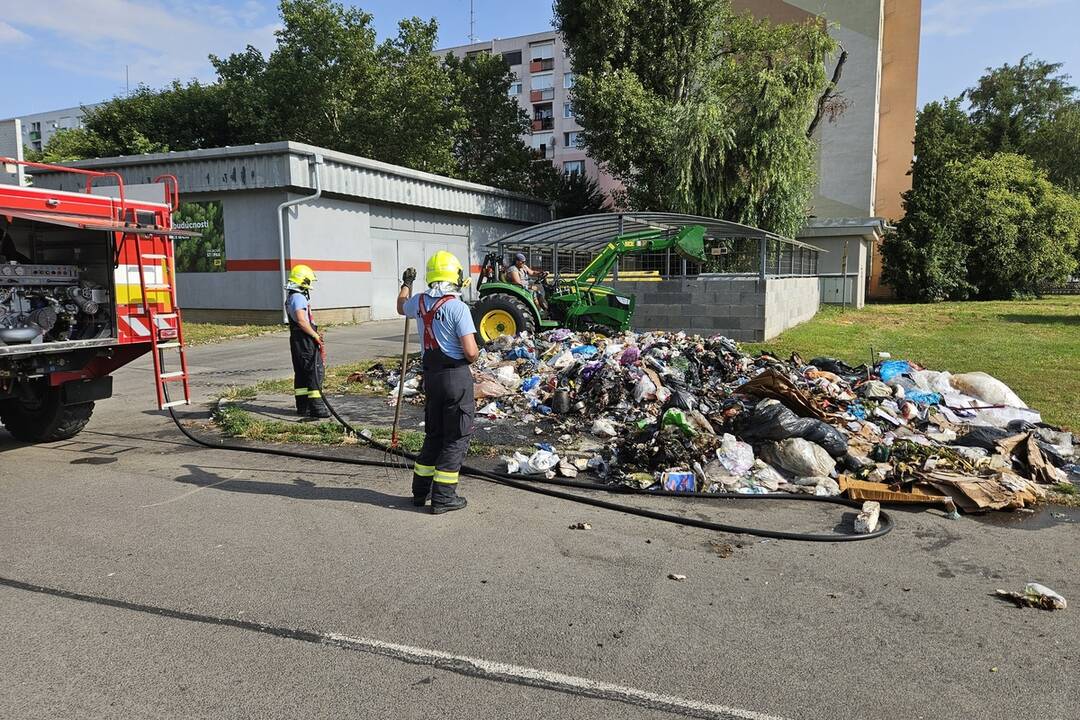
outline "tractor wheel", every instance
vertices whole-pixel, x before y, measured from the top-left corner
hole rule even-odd
[[[482,342],[487,343],[502,335],[515,335],[522,332],[536,333],[536,321],[531,311],[525,303],[512,295],[505,293],[493,293],[480,300],[472,310],[475,325]]]
[[[89,421],[94,408],[94,402],[72,405],[62,405],[59,388],[49,388],[44,390],[31,402],[15,399],[0,402],[0,423],[17,439],[24,442],[48,442],[68,439],[79,433]]]

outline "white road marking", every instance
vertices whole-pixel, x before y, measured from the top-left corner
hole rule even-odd
[[[549,671],[372,639],[353,637],[336,633],[320,633],[325,643],[347,649],[387,656],[410,663],[430,665],[454,672],[489,680],[521,684],[605,700],[622,702],[690,717],[718,720],[786,720],[778,716],[657,693],[651,691]]]

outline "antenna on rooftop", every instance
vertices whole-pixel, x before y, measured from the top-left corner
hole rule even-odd
[[[470,0],[469,5],[469,33],[468,37],[470,44],[474,44],[478,42],[478,37],[475,32],[475,0]]]

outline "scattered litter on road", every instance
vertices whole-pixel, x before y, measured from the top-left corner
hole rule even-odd
[[[584,522],[577,522],[569,526],[569,529],[576,530],[591,530],[592,528],[591,524]]]
[[[668,575],[668,579],[681,582],[686,580],[688,576],[681,574],[677,574],[673,573]]]
[[[768,353],[750,355],[729,339],[668,332],[624,333],[611,337],[562,329],[539,334],[498,337],[484,348],[472,369],[480,419],[515,423],[547,438],[559,438],[555,447],[521,449],[505,460],[510,474],[573,478],[579,472],[637,489],[683,493],[803,493],[844,496],[854,500],[938,505],[950,513],[1024,509],[1044,498],[1048,489],[1077,479],[1080,441],[1068,432],[1045,424],[1005,383],[983,372],[953,374],[928,370],[914,362],[879,352],[876,365],[852,367],[834,358],[818,357],[807,362],[795,353],[786,360]],[[403,381],[410,402],[423,402],[419,362],[413,362]],[[382,381],[388,393],[395,392],[399,377],[375,366],[363,374],[364,382]]]
[[[870,533],[877,529],[880,513],[880,503],[875,501],[867,501],[863,503],[861,511],[855,519],[855,531],[858,533]]]
[[[997,595],[1013,602],[1019,607],[1034,607],[1048,610],[1067,609],[1067,602],[1064,597],[1047,587],[1038,583],[1030,582],[1025,587],[1023,592],[1008,591],[1000,589],[996,590]]]

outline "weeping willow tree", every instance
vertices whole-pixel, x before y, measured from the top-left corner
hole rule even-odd
[[[815,177],[815,142],[809,129],[817,121],[819,103],[831,90],[825,67],[838,48],[821,21],[811,20],[801,24],[776,24],[734,12],[728,0],[556,0],[556,23],[568,46],[576,74],[573,103],[590,155],[627,186],[623,202],[632,209],[686,212],[732,220],[791,236],[803,225]]]

